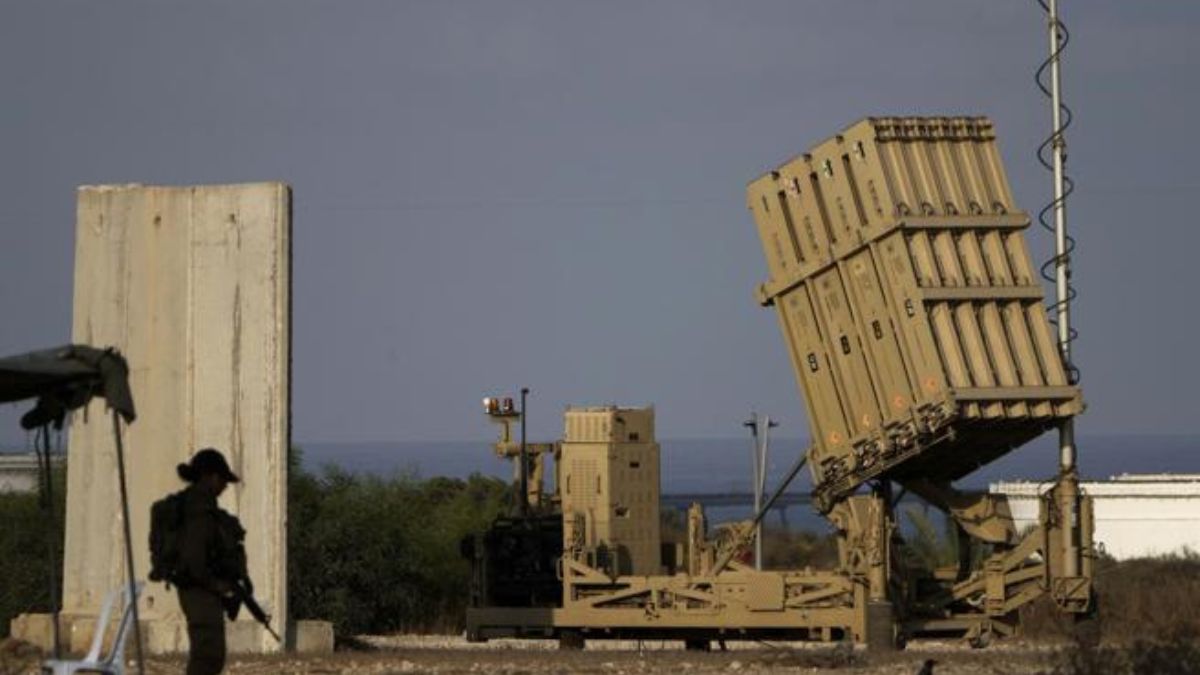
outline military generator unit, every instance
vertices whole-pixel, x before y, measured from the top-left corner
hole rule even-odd
[[[567,408],[561,441],[531,444],[516,440],[513,427],[524,415],[509,399],[485,399],[485,412],[501,425],[497,454],[515,461],[519,508],[463,545],[474,569],[466,632],[473,641],[510,636],[557,638],[564,647],[602,638],[677,639],[699,648],[717,639],[855,640],[883,650],[920,637],[962,637],[977,645],[1018,630],[1018,609],[1045,595],[1064,613],[1084,618],[1093,608],[1092,508],[1072,466],[1043,497],[1039,527],[1017,532],[1004,497],[959,491],[953,483],[1043,433],[1068,423],[1084,406],[1050,330],[1039,282],[1023,234],[1031,219],[1015,205],[988,119],[975,117],[868,118],[748,184],[748,201],[765,254],[769,279],[756,290],[759,303],[775,309],[806,406],[812,441],[804,456],[780,482],[776,497],[806,462],[813,478],[813,503],[835,528],[839,562],[834,569],[757,570],[738,561],[770,502],[750,521],[709,533],[700,504],[689,509],[684,542],[663,545],[660,529],[660,461],[652,408]],[[922,567],[906,550],[894,510],[902,493],[915,495],[946,514],[959,534],[959,564],[937,569]],[[545,489],[543,473],[553,457],[553,486]]]

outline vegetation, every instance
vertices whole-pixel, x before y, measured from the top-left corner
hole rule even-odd
[[[916,566],[927,569],[933,569],[958,564],[958,538],[953,529],[953,521],[948,518],[943,518],[943,531],[939,533],[938,528],[926,510],[911,506],[904,509],[904,514],[911,528],[911,534],[906,533],[905,542],[905,553],[911,558],[910,562]]]
[[[474,475],[466,480],[438,477],[422,480],[408,473],[386,478],[350,474],[328,466],[318,476],[302,470],[296,454],[291,459],[288,509],[289,613],[295,619],[315,618],[333,621],[338,636],[394,632],[457,632],[463,628],[470,565],[458,553],[462,537],[483,529],[505,509],[512,492],[498,479]]]
[[[1117,562],[1107,557],[1097,561],[1096,578],[1097,605],[1095,615],[1082,622],[1077,622],[1056,612],[1049,598],[1043,598],[1022,611],[1022,628],[1026,635],[1044,639],[1066,640],[1068,646],[1058,653],[1051,675],[1200,675],[1200,555],[1186,551],[1180,555]]]
[[[807,531],[797,531],[769,528],[765,528],[763,539],[763,569],[801,569],[807,567],[818,569],[833,569],[838,562],[837,540],[833,533],[820,534]]]
[[[908,562],[915,567],[931,570],[941,568],[958,566],[960,559],[960,546],[968,546],[970,569],[978,569],[990,551],[988,547],[978,540],[966,537],[958,529],[953,519],[946,517],[935,518],[940,522],[940,529],[926,508],[909,507],[904,510],[903,515],[905,519],[903,555],[907,556]]]
[[[1068,648],[1058,654],[1057,662],[1049,675],[1195,675],[1200,673],[1200,646],[1195,637],[1178,633],[1168,638],[1157,640],[1138,640],[1130,645],[1114,645],[1100,646],[1084,640],[1077,640]]]
[[[1103,643],[1129,646],[1140,641],[1146,643],[1165,643],[1179,638],[1200,639],[1200,556],[1191,551],[1184,554],[1116,562],[1108,557],[1097,561],[1096,578],[1097,610],[1092,628],[1098,628],[1098,636]],[[1022,622],[1026,634],[1040,637],[1073,638],[1077,627],[1056,611],[1047,597],[1023,611]]]
[[[51,542],[56,541],[60,561],[63,541],[63,516],[65,509],[65,472],[57,469],[54,474],[54,526],[38,494],[0,492],[0,638],[9,635],[11,620],[20,614],[49,612],[50,608],[50,574],[55,574],[55,581],[61,589],[61,565],[51,565],[49,559]]]
[[[291,458],[289,493],[289,614],[294,618],[320,618],[333,621],[339,636],[394,632],[458,632],[462,627],[470,568],[458,552],[462,537],[481,530],[507,508],[512,493],[502,480],[475,475],[465,480],[438,477],[426,479],[403,473],[386,478],[350,474],[330,467],[314,473],[301,469],[298,453]],[[1097,570],[1099,647],[1083,639],[1062,653],[1056,673],[1200,672],[1164,669],[1159,660],[1186,665],[1200,663],[1200,555],[1186,555],[1119,562],[1099,560]],[[56,528],[51,528],[37,495],[2,493],[0,501],[0,638],[8,634],[10,620],[20,613],[49,611],[48,547],[53,538],[62,546],[63,480],[56,476]],[[836,560],[836,545],[831,535],[768,530],[765,549],[767,568],[832,567]],[[910,513],[914,532],[907,537],[914,556],[942,565],[958,559],[952,540],[919,514]],[[1069,640],[1078,631],[1045,600],[1025,610],[1022,617],[1025,635]],[[664,538],[681,540],[684,523],[677,512],[664,512]]]
[[[339,636],[397,631],[454,632],[462,629],[470,566],[459,554],[459,541],[464,535],[484,529],[505,507],[511,493],[501,480],[475,475],[466,480],[437,477],[424,480],[407,473],[388,478],[354,475],[328,467],[316,475],[300,468],[298,451],[290,458],[289,489],[289,614],[293,619],[318,618],[333,621]],[[0,493],[0,638],[9,635],[11,620],[18,614],[50,611],[48,549],[52,537],[57,539],[61,557],[65,489],[60,475],[56,491],[56,527],[51,528],[36,494]],[[53,567],[61,580],[61,564]]]

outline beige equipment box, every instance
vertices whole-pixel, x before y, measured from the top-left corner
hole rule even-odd
[[[565,432],[561,445],[558,470],[565,539],[578,536],[587,550],[598,552],[589,563],[614,575],[649,575],[661,573],[660,496],[660,449],[654,438],[654,410],[610,407],[570,407],[565,414]]]
[[[760,303],[775,307],[808,410],[813,440],[810,456],[817,506],[824,512],[867,480],[889,473],[893,478],[920,477],[939,482],[954,480],[1031,439],[1083,409],[1079,389],[1070,385],[1047,322],[1042,291],[1023,236],[1030,217],[1016,208],[997,149],[991,122],[982,117],[882,118],[866,118],[748,185],[748,199],[766,255],[770,279],[757,289]]]

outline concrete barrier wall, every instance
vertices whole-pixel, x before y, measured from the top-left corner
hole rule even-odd
[[[246,543],[250,570],[259,599],[274,616],[277,629],[286,619],[286,460],[290,435],[290,189],[282,183],[219,186],[167,187],[133,185],[81,187],[78,196],[73,340],[100,347],[117,346],[128,360],[139,419],[124,431],[135,563],[139,578],[145,578],[149,568],[148,535],[150,505],[165,494],[182,488],[174,467],[208,445],[222,450],[242,480],[221,497],[221,506],[239,517],[249,532]],[[112,423],[101,402],[95,402],[73,418],[70,432],[63,606],[65,615],[95,615],[107,592],[123,583],[124,555]],[[161,584],[149,584],[141,602],[152,652],[181,649],[181,614],[174,594]],[[268,651],[275,645],[254,631],[243,649]]]

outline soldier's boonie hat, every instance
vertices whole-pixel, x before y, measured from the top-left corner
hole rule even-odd
[[[182,463],[177,466],[177,472],[180,478],[188,482],[195,482],[206,474],[217,474],[229,482],[240,482],[238,476],[232,472],[225,458],[220,451],[212,448],[205,448],[194,454],[189,463]]]

